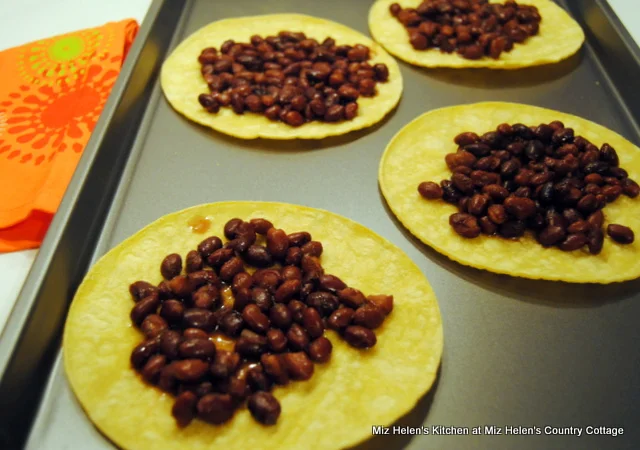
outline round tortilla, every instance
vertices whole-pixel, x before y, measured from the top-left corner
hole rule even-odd
[[[640,180],[640,149],[619,135],[600,125],[572,115],[528,105],[510,103],[490,102],[444,108],[423,114],[400,130],[388,145],[382,157],[379,169],[379,182],[381,190],[390,208],[402,224],[421,241],[453,260],[465,265],[498,273],[527,278],[565,281],[576,283],[609,283],[633,279],[640,276],[640,243],[636,240],[632,245],[619,245],[606,235],[602,252],[593,256],[585,250],[565,252],[555,248],[544,248],[529,234],[516,241],[483,235],[473,239],[465,239],[454,232],[448,221],[451,214],[458,211],[456,207],[441,200],[424,200],[416,190],[421,181],[439,181],[450,178],[451,173],[444,160],[445,154],[457,151],[453,138],[462,131],[472,131],[480,134],[494,130],[501,123],[533,125],[559,120],[599,147],[604,143],[612,145],[618,153],[621,167],[628,171],[630,179]],[[623,195],[604,208],[605,224],[618,223],[631,227],[636,233],[640,233],[640,198],[632,199]]]
[[[193,33],[175,49],[163,65],[161,73],[161,83],[165,96],[174,109],[191,120],[225,134],[244,139],[264,138],[269,139],[320,139],[343,134],[371,126],[383,119],[398,104],[402,91],[402,77],[396,61],[380,46],[364,35],[341,24],[327,20],[299,14],[275,14],[221,20],[210,24]],[[247,112],[239,116],[228,107],[224,107],[216,114],[207,112],[198,102],[198,94],[210,92],[200,72],[200,64],[197,59],[203,49],[207,47],[219,48],[224,41],[232,39],[238,42],[248,42],[254,33],[263,36],[274,35],[283,30],[303,32],[310,38],[314,38],[321,42],[327,37],[333,37],[339,45],[353,45],[358,43],[370,47],[370,64],[385,63],[389,70],[389,78],[387,82],[377,84],[377,94],[373,97],[358,97],[358,115],[352,120],[335,123],[311,122],[298,127],[293,127],[282,122],[269,121],[264,115]]]
[[[542,18],[538,35],[529,38],[523,43],[516,43],[512,51],[502,53],[497,60],[487,57],[477,60],[466,59],[456,53],[446,54],[437,49],[415,50],[410,44],[407,30],[389,11],[389,6],[397,2],[404,8],[418,6],[423,0],[377,0],[371,8],[369,15],[369,26],[372,37],[393,55],[411,64],[427,67],[515,69],[558,62],[569,57],[578,51],[584,42],[585,36],[579,25],[561,8],[550,0],[524,0],[518,3],[536,6]],[[491,3],[503,3],[502,0],[491,0]]]
[[[430,285],[416,265],[396,246],[359,224],[329,212],[296,205],[260,202],[226,202],[198,206],[162,217],[112,249],[95,264],[77,290],[65,326],[63,342],[64,366],[73,390],[91,420],[107,436],[124,449],[228,449],[267,448],[290,449],[312,448],[335,449],[353,445],[371,436],[371,425],[388,425],[410,410],[430,388],[435,379],[443,348],[442,325],[438,305]],[[129,359],[132,350],[142,339],[142,333],[132,326],[129,315],[133,302],[128,291],[129,284],[140,279],[156,283],[161,281],[159,266],[164,256],[175,251],[183,256],[208,235],[222,236],[223,225],[234,216],[246,219],[264,217],[288,232],[307,230],[325,246],[321,260],[327,272],[339,276],[349,285],[361,289],[366,294],[394,294],[394,309],[377,332],[378,344],[367,352],[351,348],[333,331],[326,332],[333,345],[331,361],[315,366],[315,373],[309,381],[291,383],[273,390],[282,405],[282,413],[276,426],[264,427],[255,421],[246,408],[238,410],[230,422],[219,427],[196,420],[183,430],[178,428],[171,414],[173,397],[143,382],[130,366]],[[208,234],[194,234],[187,225],[188,219],[201,215],[212,221]]]

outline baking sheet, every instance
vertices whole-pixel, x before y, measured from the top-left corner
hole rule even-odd
[[[528,103],[576,114],[605,125],[639,145],[638,127],[632,118],[640,104],[632,82],[638,73],[637,51],[606,6],[598,2],[572,1],[570,11],[586,28],[588,42],[578,55],[552,66],[506,72],[492,71],[423,70],[400,63],[405,87],[400,105],[385,121],[369,129],[317,142],[240,141],[208,130],[183,119],[165,102],[156,79],[150,78],[151,97],[141,111],[141,122],[130,145],[114,145],[105,160],[122,161],[124,170],[96,240],[91,241],[95,258],[150,222],[167,213],[200,203],[228,200],[265,200],[289,202],[326,209],[360,222],[402,248],[424,270],[438,297],[444,323],[445,345],[440,375],[430,394],[396,425],[412,426],[445,426],[468,427],[503,426],[503,435],[399,435],[377,436],[358,447],[364,449],[403,448],[457,449],[462,448],[520,449],[557,448],[639,448],[640,440],[640,330],[640,281],[608,286],[575,285],[512,278],[463,267],[438,254],[411,237],[389,212],[377,188],[378,162],[387,143],[398,130],[421,113],[438,107],[488,100]],[[196,0],[183,2],[154,2],[158,18],[148,26],[175,44],[203,25],[221,18],[263,13],[298,12],[336,20],[367,34],[367,14],[371,1],[358,0],[294,1],[217,1]],[[30,449],[105,449],[114,447],[89,422],[69,389],[58,354],[26,446]],[[583,427],[590,426],[624,427],[623,436],[505,435],[507,427]],[[147,41],[155,50],[136,64],[157,64],[167,57],[158,41]],[[66,305],[79,279],[77,275],[69,279],[65,298],[51,299]],[[66,205],[90,216],[95,205]],[[114,132],[125,125],[114,119],[105,128]],[[65,267],[57,269],[64,277]]]

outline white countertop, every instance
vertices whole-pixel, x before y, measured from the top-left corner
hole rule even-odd
[[[141,23],[152,0],[111,0],[107,1],[87,0],[0,0],[0,50],[20,45],[32,41],[80,29],[98,26],[106,22],[132,18]],[[2,329],[37,253],[37,249],[3,254],[0,254],[0,330]],[[640,9],[636,0],[609,0],[609,2],[637,42],[640,42]]]
[[[0,51],[40,39],[78,30],[102,25],[107,22],[133,18],[141,24],[152,0],[111,0],[107,1],[85,0],[0,0]],[[37,249],[0,254],[0,333],[3,327],[37,254]]]

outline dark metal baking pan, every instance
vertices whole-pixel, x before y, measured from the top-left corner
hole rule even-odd
[[[604,1],[560,1],[586,30],[587,41],[580,53],[559,64],[507,72],[483,70],[424,70],[401,63],[405,93],[398,108],[383,122],[367,130],[317,142],[239,141],[197,126],[174,112],[163,98],[157,79],[159,67],[171,49],[189,34],[209,22],[226,17],[277,12],[298,12],[333,19],[366,33],[369,1],[326,0],[321,2],[289,0],[184,1],[155,1],[81,162],[0,340],[0,448],[61,449],[112,448],[112,444],[92,426],[71,392],[60,363],[59,339],[69,302],[84,273],[101,254],[161,215],[200,203],[227,200],[275,200],[328,209],[362,223],[401,247],[425,271],[438,297],[445,329],[445,349],[439,379],[430,393],[399,424],[411,426],[453,425],[458,427],[503,426],[503,435],[457,436],[419,435],[376,436],[359,448],[508,449],[571,448],[575,449],[640,448],[640,326],[640,281],[607,286],[577,285],[512,278],[460,266],[412,239],[387,210],[377,188],[377,164],[387,142],[404,125],[423,112],[438,107],[487,100],[518,101],[565,111],[599,122],[640,144],[640,94],[636,86],[640,73],[639,50]],[[621,436],[506,435],[508,426],[590,427],[623,427]],[[280,178],[279,173],[295,174],[295,178]]]

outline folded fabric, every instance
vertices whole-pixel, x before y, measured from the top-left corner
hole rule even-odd
[[[27,44],[0,52],[0,252],[39,247],[53,215],[58,207],[82,153],[107,99],[138,29],[136,20],[124,20]]]

